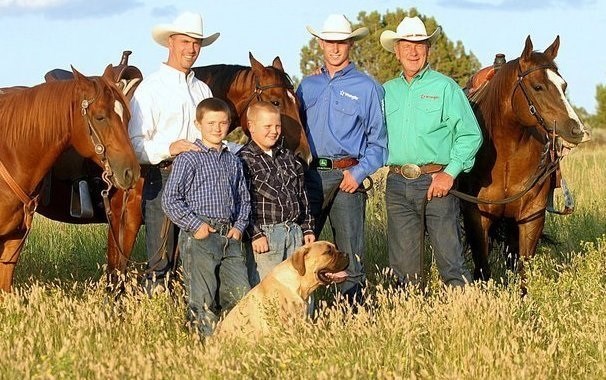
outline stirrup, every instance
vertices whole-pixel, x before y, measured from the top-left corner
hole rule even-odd
[[[70,216],[76,218],[80,218],[85,219],[94,217],[94,212],[91,198],[87,181],[81,180],[74,183],[72,187],[70,205]]]

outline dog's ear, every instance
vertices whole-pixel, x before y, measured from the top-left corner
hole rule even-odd
[[[308,253],[310,249],[310,245],[306,245],[297,249],[294,253],[292,257],[292,262],[293,266],[298,272],[300,276],[304,276],[306,272],[305,263],[305,257],[307,253]]]

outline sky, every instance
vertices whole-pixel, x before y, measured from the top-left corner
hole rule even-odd
[[[0,39],[3,50],[0,60],[0,87],[19,85],[31,86],[42,82],[44,74],[51,69],[74,67],[84,75],[101,75],[107,63],[118,64],[123,50],[131,50],[130,64],[137,66],[145,75],[155,71],[167,57],[167,50],[153,41],[151,31],[156,24],[170,23],[182,11],[194,11],[202,14],[205,35],[220,31],[221,35],[215,43],[203,49],[195,66],[223,63],[249,65],[248,54],[252,53],[262,64],[269,65],[278,55],[289,75],[301,78],[299,66],[301,48],[312,38],[304,26],[309,25],[318,31],[329,14],[342,13],[355,23],[360,11],[381,13],[414,7],[423,15],[435,18],[451,41],[459,41],[480,60],[482,66],[490,65],[496,53],[504,53],[509,61],[522,53],[526,36],[531,35],[535,50],[545,50],[559,34],[561,41],[557,62],[561,74],[568,83],[567,93],[573,104],[594,114],[596,85],[606,83],[606,54],[603,41],[606,34],[606,0],[421,0],[417,1],[367,0],[308,0],[302,1],[256,0],[23,0],[0,0]]]

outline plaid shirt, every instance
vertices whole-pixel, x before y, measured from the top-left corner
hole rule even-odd
[[[273,147],[271,156],[262,151],[255,142],[251,141],[238,152],[244,164],[244,170],[250,191],[252,204],[251,221],[248,231],[253,240],[264,235],[261,225],[268,225],[289,222],[293,222],[301,226],[304,234],[313,234],[313,219],[310,212],[308,198],[304,186],[304,180],[303,167],[289,150],[281,147]]]
[[[201,152],[190,151],[179,154],[174,160],[172,170],[165,187],[162,199],[162,207],[166,214],[176,225],[185,230],[194,232],[198,230],[204,222],[203,217],[218,219],[231,224],[240,231],[244,232],[248,224],[250,212],[250,198],[240,160],[224,146],[220,151],[208,148],[198,139],[194,143],[201,148]]]

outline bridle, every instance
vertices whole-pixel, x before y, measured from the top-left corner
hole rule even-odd
[[[246,101],[244,106],[239,116],[241,121],[242,117],[255,99],[259,102],[263,100],[261,96],[265,90],[273,88],[283,88],[289,90],[294,90],[294,86],[285,80],[281,83],[276,83],[265,85],[260,85],[258,78],[255,75],[255,84],[254,91]]]

